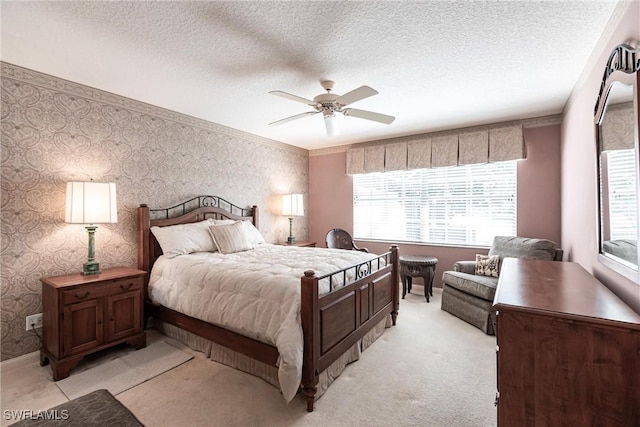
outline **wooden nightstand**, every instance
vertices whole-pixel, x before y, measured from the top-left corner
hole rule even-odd
[[[295,243],[291,244],[287,242],[282,242],[276,243],[279,245],[288,246],[307,247],[314,247],[316,246],[316,242],[304,241],[296,241]]]
[[[51,361],[54,381],[68,377],[70,372],[85,355],[125,342],[139,349],[146,346],[146,337],[143,324],[143,284],[145,271],[123,267],[104,269],[100,274],[90,275],[74,274],[42,278],[43,318],[43,345],[40,357],[42,367]]]

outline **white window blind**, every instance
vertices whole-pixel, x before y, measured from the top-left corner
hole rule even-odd
[[[612,150],[607,153],[608,191],[609,199],[610,221],[610,238],[613,240],[624,239],[637,239],[637,206],[636,183],[636,174],[635,149],[626,149],[624,150]]]
[[[495,235],[516,235],[516,161],[496,163],[354,175],[354,237],[361,239],[372,239],[456,245],[491,245]]]

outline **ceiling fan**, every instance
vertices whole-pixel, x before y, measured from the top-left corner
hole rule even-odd
[[[338,135],[339,132],[337,126],[335,113],[340,113],[346,116],[350,116],[374,121],[386,124],[391,124],[395,119],[395,117],[370,111],[344,107],[353,103],[374,95],[378,94],[377,91],[368,86],[362,86],[343,95],[331,93],[335,83],[328,80],[321,82],[322,87],[328,92],[318,95],[311,100],[281,91],[270,91],[269,93],[303,103],[313,107],[316,111],[309,111],[289,117],[270,123],[270,125],[278,125],[304,117],[315,114],[322,113],[324,118],[327,135],[332,136]]]

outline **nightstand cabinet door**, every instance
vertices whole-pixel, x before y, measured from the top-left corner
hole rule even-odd
[[[64,306],[62,321],[63,340],[63,356],[67,356],[84,352],[102,344],[103,340],[104,327],[103,322],[103,303],[101,299],[96,299]]]
[[[138,332],[142,331],[141,300],[141,292],[137,290],[123,294],[108,297],[107,301],[108,319],[108,330],[107,341],[110,341],[129,336]]]

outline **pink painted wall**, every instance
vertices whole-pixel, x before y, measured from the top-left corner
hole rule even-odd
[[[524,131],[525,142],[527,146],[527,159],[518,162],[518,236],[547,238],[561,244],[560,223],[560,125],[551,125],[542,127],[528,128]],[[345,152],[322,155],[310,155],[309,160],[309,238],[320,246],[324,246],[325,233],[332,228],[339,227],[353,233],[353,201],[352,178],[346,174],[346,156]],[[408,244],[399,244],[400,254],[428,255],[437,257],[439,261],[434,286],[441,286],[441,273],[452,268],[453,263],[459,260],[473,260],[476,253],[487,254],[488,248],[469,248]],[[381,253],[387,250],[392,242],[371,242],[357,241],[358,245],[366,247],[372,252]]]
[[[309,157],[309,195],[308,199],[309,215],[309,240],[317,242],[317,246],[325,247],[325,235],[331,228],[342,228],[353,234],[353,196],[352,177],[346,174],[346,157],[345,152]]]
[[[560,219],[561,193],[560,189],[561,175],[560,140],[560,125],[527,128],[524,133],[527,150],[527,156],[526,160],[518,162],[517,175],[517,187],[518,191],[517,206],[518,217],[517,232],[518,236],[544,238],[554,241],[561,246],[561,224]]]
[[[597,208],[596,141],[593,119],[593,111],[607,59],[614,46],[632,39],[640,41],[640,2],[633,1],[607,39],[603,50],[598,56],[594,66],[587,71],[588,75],[582,86],[576,89],[572,99],[565,108],[562,126],[562,205],[562,239],[565,251],[565,259],[579,263],[589,271],[636,311],[640,313],[640,286],[628,280],[598,262]]]

